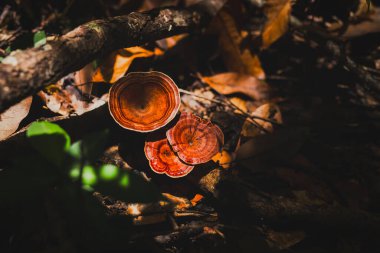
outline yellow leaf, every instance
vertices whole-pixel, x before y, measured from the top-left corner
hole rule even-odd
[[[146,58],[155,55],[155,52],[150,51],[145,49],[141,47],[131,47],[116,51],[110,54],[105,60],[101,62],[100,66],[97,68],[95,73],[92,79],[93,82],[106,82],[113,83],[123,76],[124,76],[134,59],[139,58]]]
[[[232,163],[234,159],[234,158],[233,154],[230,153],[225,150],[222,150],[222,151],[216,154],[212,159],[213,161],[217,163],[225,169],[226,169],[230,168]]]
[[[246,36],[247,36],[247,32],[239,28],[238,24],[235,21],[233,16],[226,9],[222,9],[224,10],[220,11],[214,23],[212,28],[218,32],[219,36],[219,41],[222,51],[225,64],[230,71],[246,74],[252,75],[258,78],[263,79],[265,78],[265,74],[262,68],[261,63],[257,55],[253,54],[250,49],[248,44],[243,42]]]
[[[264,49],[269,47],[273,43],[281,37],[287,30],[290,17],[291,9],[291,0],[267,0],[264,6],[264,14],[266,15],[267,19],[263,29],[262,38],[262,48]]]

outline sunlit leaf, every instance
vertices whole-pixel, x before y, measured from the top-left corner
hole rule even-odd
[[[59,166],[61,163],[66,153],[65,152],[69,150],[70,146],[70,136],[59,125],[45,121],[32,123],[27,130],[27,136],[32,146],[43,156],[49,161]]]
[[[28,97],[17,104],[11,107],[4,112],[0,114],[0,140],[7,138],[10,135],[16,131],[19,126],[19,125],[24,118],[28,115],[32,101],[32,97]]]
[[[267,20],[264,27],[262,34],[262,48],[267,48],[273,43],[281,37],[288,29],[291,10],[291,0],[267,0],[264,6],[264,12],[266,16]]]
[[[241,134],[246,137],[253,137],[262,134],[262,128],[266,130],[266,131],[270,133],[273,132],[274,128],[273,123],[260,119],[255,119],[255,125],[253,125],[251,121],[247,119],[243,125]],[[269,120],[274,122],[281,123],[282,123],[282,117],[281,112],[278,106],[272,103],[268,103],[261,106],[256,109],[252,114],[254,116]],[[260,128],[256,126],[257,125],[261,126],[260,127]]]
[[[92,79],[93,82],[106,82],[113,83],[123,76],[124,76],[134,59],[139,58],[145,58],[153,56],[155,53],[151,51],[145,49],[141,47],[131,47],[129,48],[121,49],[110,54],[107,58],[100,62],[98,67]]]
[[[46,44],[47,41],[45,32],[43,31],[39,31],[35,33],[33,38],[34,46],[34,47],[38,47],[43,45]]]
[[[202,77],[202,81],[206,83],[221,94],[227,95],[235,93],[241,93],[250,97],[255,100],[261,100],[267,98],[269,89],[268,85],[264,81],[260,80],[253,76],[249,75],[241,74],[233,72],[226,72],[228,73],[223,73],[208,77]]]
[[[77,160],[81,160],[82,159],[88,162],[95,162],[97,158],[101,155],[105,148],[105,146],[108,136],[109,130],[104,130],[102,131],[96,132],[85,135],[82,140],[76,142],[69,148],[68,152],[71,156]]]
[[[250,47],[251,45],[243,43],[247,33],[241,30],[231,14],[224,9],[218,13],[218,15],[214,24],[213,30],[215,29],[219,34],[219,41],[221,49],[223,54],[223,58],[226,65],[229,70],[235,72],[252,75],[258,78],[263,79],[265,78],[265,73],[261,66],[261,63],[257,55],[252,53]]]

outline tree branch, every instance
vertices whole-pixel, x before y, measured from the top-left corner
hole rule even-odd
[[[66,75],[81,68],[99,56],[106,54],[116,49],[138,45],[177,34],[194,31],[205,25],[215,10],[206,10],[199,8],[189,8],[185,9],[171,8],[158,9],[143,13],[132,13],[128,15],[115,17],[108,19],[91,21],[52,41],[41,47],[12,52],[0,65],[0,113],[29,95],[33,94],[50,84],[55,82]]]

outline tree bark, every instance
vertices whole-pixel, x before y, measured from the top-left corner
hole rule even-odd
[[[13,52],[0,63],[0,113],[29,95],[33,94],[50,84],[55,82],[66,75],[81,68],[96,58],[117,49],[127,47],[139,45],[177,34],[193,31],[205,25],[213,13],[209,11],[205,11],[200,8],[189,8],[185,9],[171,8],[164,8],[142,13],[132,13],[128,15],[115,17],[103,20],[95,20],[80,26],[70,32],[39,47]]]

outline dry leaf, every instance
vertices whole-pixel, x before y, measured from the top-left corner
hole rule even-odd
[[[80,70],[75,72],[74,73],[74,82],[82,93],[87,94],[91,94],[92,90],[92,76],[93,76],[95,72],[95,68],[93,63],[89,63],[91,64],[88,64]]]
[[[380,9],[378,6],[377,8],[373,8],[373,9],[369,14],[368,18],[365,19],[361,22],[353,24],[350,24],[343,36],[345,38],[351,38],[366,35],[364,34],[376,33],[380,32]]]
[[[187,34],[180,34],[178,35],[177,35],[166,38],[156,41],[157,45],[162,49],[166,51],[167,50],[173,47],[181,40],[187,37],[189,35]]]
[[[277,40],[287,31],[290,17],[291,9],[291,0],[267,0],[264,6],[264,14],[266,15],[267,19],[263,29],[262,36],[262,48],[264,49],[269,47],[273,43]]]
[[[220,47],[222,50],[224,61],[228,69],[235,72],[252,75],[258,78],[263,79],[265,78],[265,74],[262,68],[261,63],[257,55],[253,54],[250,49],[248,44],[243,45],[244,40],[248,34],[248,33],[240,29],[235,21],[233,16],[224,8],[219,13],[213,24],[212,29],[217,31],[219,35],[219,39]]]
[[[287,249],[292,246],[293,246],[302,241],[305,237],[305,232],[301,231],[302,230],[288,231],[275,231],[270,229],[266,229],[263,231],[266,236],[269,246],[278,250],[283,250]]]
[[[254,116],[271,120],[280,123],[282,123],[282,116],[279,108],[277,105],[270,103],[261,106],[255,110],[252,114]],[[254,126],[249,120],[246,120],[242,128],[242,130],[241,134],[246,137],[253,137],[258,135],[262,132],[261,131],[258,127]],[[269,122],[263,120],[257,119],[255,119],[255,123],[259,125],[266,130],[271,133],[273,132],[273,124]]]
[[[73,114],[81,115],[86,112],[90,111],[102,105],[107,101],[94,97],[91,98],[87,96],[84,96],[77,86],[73,85],[65,85],[57,84],[48,86],[44,91],[40,91],[38,94],[45,103],[48,108],[53,112],[66,116]]]
[[[239,109],[235,109],[234,112],[238,114],[243,114],[243,111],[245,114],[248,110],[246,105],[246,101],[244,99],[237,97],[233,97],[229,99],[232,104],[238,108]]]
[[[208,77],[202,77],[202,81],[208,84],[214,89],[220,93],[226,95],[236,93],[241,93],[250,97],[255,100],[259,100],[268,99],[269,87],[264,81],[258,79],[252,75],[248,75],[231,72],[227,72]]]
[[[105,60],[101,62],[94,75],[92,79],[93,82],[106,82],[113,83],[123,76],[124,76],[134,59],[139,58],[147,58],[160,53],[160,51],[155,52],[147,50],[141,47],[131,47],[129,48],[121,49],[114,52],[109,55]]]
[[[254,169],[259,168],[269,160],[271,161],[276,160],[288,160],[296,154],[302,146],[308,134],[308,129],[299,127],[300,128],[281,128],[271,134],[259,135],[252,138],[248,141],[240,146],[240,147],[237,151],[236,159],[239,163],[247,168]]]
[[[194,206],[196,206],[204,197],[204,196],[200,194],[196,194],[193,199],[190,200],[191,204]]]
[[[1,114],[0,115],[0,140],[2,140],[6,138],[15,132],[19,126],[19,125],[24,118],[28,115],[31,106],[32,100],[32,96],[26,98],[20,102],[18,104],[14,105]]]
[[[225,169],[226,169],[230,168],[232,163],[234,160],[234,155],[225,150],[222,150],[222,151],[216,154],[212,159],[213,161],[217,163]]]

